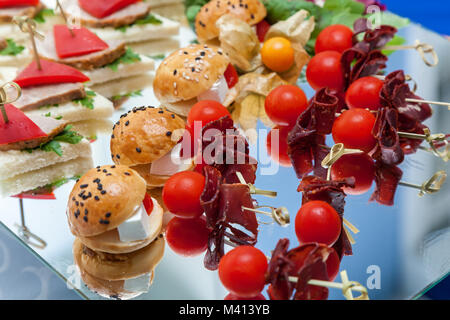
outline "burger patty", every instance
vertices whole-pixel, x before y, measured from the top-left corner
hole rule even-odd
[[[24,111],[32,110],[43,106],[59,104],[63,104],[76,99],[81,99],[86,97],[86,93],[83,84],[79,83],[64,83],[58,84],[36,86],[23,88],[21,97],[14,103],[14,106]]]
[[[41,4],[40,4],[36,6],[20,6],[0,9],[0,22],[5,23],[13,22],[12,21],[15,16],[26,16],[30,18],[36,17],[34,16],[44,8],[45,7]]]
[[[74,12],[78,12],[81,14],[78,16],[71,16],[71,18],[79,19],[82,25],[95,28],[111,27],[116,28],[123,26],[129,25],[133,23],[137,20],[143,18],[149,14],[150,10],[150,5],[143,2],[138,2],[130,5],[104,18],[99,19],[93,16],[81,9],[79,5],[77,0],[66,0],[66,6],[72,9],[66,14],[70,15]]]
[[[120,262],[127,261],[129,258],[127,254],[113,254],[102,252],[95,251],[91,249],[84,245],[83,246],[83,254],[85,254],[93,258],[96,258],[102,261],[113,262]]]
[[[52,140],[55,136],[59,134],[64,130],[67,125],[67,121],[57,120],[50,117],[46,117],[38,115],[28,116],[47,136],[35,139],[17,142],[4,145],[0,145],[0,151],[17,150],[31,149],[35,148]]]
[[[40,57],[68,65],[81,70],[91,70],[102,67],[113,62],[125,54],[126,51],[125,42],[120,40],[111,40],[105,41],[108,45],[107,49],[85,55],[60,59],[56,51],[53,32],[48,32],[45,39],[37,42],[37,47]]]

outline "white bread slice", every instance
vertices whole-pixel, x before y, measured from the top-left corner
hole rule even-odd
[[[18,69],[17,67],[3,66],[1,66],[0,69],[0,80],[3,82],[7,82],[12,81],[16,78]]]
[[[0,55],[0,67],[4,66],[9,67],[21,67],[31,62],[32,60],[32,55],[28,48],[25,48],[22,52],[17,55]]]
[[[93,162],[92,158],[86,157],[78,157],[78,158],[61,163],[56,164],[36,170],[27,172],[4,180],[0,180],[0,197],[6,197],[16,195],[26,191],[34,190],[34,189],[48,185],[62,178],[69,178],[83,174],[93,167]]]
[[[154,60],[148,57],[143,55],[139,55],[140,60],[129,64],[123,63],[119,64],[116,72],[107,66],[100,68],[95,69],[91,71],[82,71],[86,76],[90,78],[90,81],[86,83],[87,86],[91,86],[96,84],[103,83],[132,76],[143,74],[148,72],[154,70],[155,66]]]
[[[10,38],[19,43],[24,44],[28,43],[29,39],[28,33],[21,32],[19,28],[16,24],[12,23],[0,23],[0,38]],[[64,19],[58,15],[52,16],[45,16],[45,23],[37,23],[37,29],[40,33],[44,33],[52,29],[54,24],[64,24]]]
[[[109,119],[90,119],[92,120],[87,120],[71,123],[73,132],[74,130],[81,135],[88,138],[93,138],[101,134],[110,135],[112,134],[113,121]]]
[[[48,152],[38,149],[34,150],[30,153],[25,151],[16,150],[12,150],[0,152],[0,180],[5,180],[29,171],[37,170],[54,164],[68,161],[80,157],[91,157],[92,152],[90,144],[85,138],[77,144],[71,144],[63,142],[60,142],[62,152],[62,156],[57,155],[55,152]]]
[[[151,88],[153,81],[154,77],[153,73],[145,74],[127,78],[120,79],[117,81],[111,81],[95,85],[91,87],[94,91],[99,93],[106,97],[111,98],[118,96],[125,95],[146,88]]]
[[[154,24],[134,25],[126,28],[125,33],[119,30],[111,27],[99,28],[90,28],[90,30],[97,34],[101,39],[106,40],[124,40],[128,43],[138,42],[151,40],[156,39],[162,39],[173,36],[179,34],[180,25],[179,23],[155,14],[154,16],[161,20],[163,23],[158,25]]]
[[[145,2],[150,5],[151,8],[154,9],[154,8],[162,6],[177,4],[182,4],[183,2],[183,0],[146,0]],[[152,14],[153,12],[153,10],[152,9]]]
[[[89,109],[76,102],[72,101],[55,107],[53,106],[32,110],[25,112],[28,115],[45,115],[49,113],[51,117],[55,118],[62,117],[61,119],[70,122],[74,122],[93,119],[102,119],[111,117],[114,111],[114,107],[112,102],[100,94],[96,93],[96,94],[93,98],[94,109]],[[86,88],[87,92],[91,89]]]
[[[175,21],[182,23],[184,25],[188,25],[188,22],[185,13],[185,6],[182,2],[178,3],[173,2],[175,3],[165,4],[165,3],[156,7],[151,10],[152,14],[159,15],[169,19]]]
[[[166,39],[159,39],[148,41],[138,42],[127,45],[135,52],[143,55],[151,56],[163,54],[170,53],[180,48],[180,41],[175,37],[170,37]]]

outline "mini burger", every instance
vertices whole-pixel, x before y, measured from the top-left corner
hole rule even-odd
[[[162,62],[157,70],[153,84],[154,92],[157,98],[167,109],[183,116],[187,116],[192,106],[201,100],[212,100],[223,103],[230,89],[234,86],[237,81],[237,75],[228,58],[220,48],[206,45],[198,45],[192,44],[173,53]]]
[[[170,176],[178,172],[188,170],[192,170],[194,166],[193,159],[183,159],[181,156],[181,145],[180,140],[184,132],[185,124],[181,118],[164,108],[141,107],[133,109],[127,113],[122,115],[120,119],[114,126],[110,144],[112,160],[117,164],[126,165],[137,171],[145,180],[149,189],[163,186]]]
[[[73,248],[74,260],[82,272],[89,275],[84,277],[93,288],[96,279],[100,282],[111,284],[112,288],[121,288],[128,292],[137,292],[149,287],[152,279],[154,270],[161,260],[164,253],[164,240],[161,234],[163,211],[157,201],[147,194],[145,180],[141,178],[137,172],[125,166],[117,165],[108,165],[89,170],[75,185],[70,195],[68,203],[67,216],[71,231],[77,238],[74,243]]]
[[[216,39],[219,35],[219,29],[216,24],[217,20],[225,14],[230,14],[239,18],[246,22],[252,26],[257,24],[265,18],[267,13],[265,6],[258,0],[213,0],[204,5],[196,16],[195,27],[199,42],[202,43]]]

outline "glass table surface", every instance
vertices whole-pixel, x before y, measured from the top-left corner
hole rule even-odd
[[[361,196],[347,196],[344,216],[361,231],[354,236],[353,256],[344,256],[340,270],[346,270],[350,279],[367,286],[370,299],[406,299],[417,298],[446,275],[450,269],[450,186],[447,182],[439,193],[419,197],[417,190],[399,186],[394,206],[388,207],[369,201],[372,190]],[[0,221],[3,226],[17,236],[16,238],[81,296],[86,299],[103,299],[83,285],[72,257],[72,245],[74,238],[69,229],[65,212],[68,196],[74,183],[70,182],[55,190],[56,200],[24,200],[25,223],[29,230],[46,241],[47,245],[44,249],[33,248],[21,239],[18,227],[21,223],[19,200],[15,198],[0,199]],[[203,265],[203,257],[185,258],[177,255],[166,245],[164,258],[156,270],[153,284],[148,291],[135,299],[223,299],[227,292],[220,283],[217,273],[206,270]],[[416,51],[412,50],[397,51],[389,57],[387,72],[402,69],[414,78],[418,85],[417,93],[428,100],[450,101],[450,41],[417,25],[412,24],[399,32],[411,44],[417,39],[432,44],[440,58],[439,66],[432,68],[425,65]],[[256,186],[263,189],[277,191],[279,196],[274,199],[255,197],[262,204],[288,207],[293,222],[301,202],[301,194],[296,191],[299,182],[292,168],[280,167],[268,157],[265,145],[266,136],[269,130],[259,123],[258,128],[258,142],[251,146],[251,155],[258,159],[259,165]],[[404,172],[403,180],[419,185],[439,170],[448,170],[448,164],[424,151],[419,151],[415,154],[407,157],[401,167]],[[293,247],[298,244],[292,223],[287,227],[283,228],[277,225],[261,225],[257,247],[269,255],[280,238],[289,238]],[[94,165],[112,164],[109,149],[110,132],[103,132],[92,145]],[[128,110],[136,106],[149,105],[159,106],[151,88],[143,90],[142,96],[130,98],[113,116],[111,124]],[[426,123],[433,132],[449,132],[450,114],[445,107],[433,106],[434,116]],[[179,37],[181,46],[188,45],[195,37],[190,29],[183,27]],[[342,291],[331,289],[329,299],[343,299]],[[309,98],[313,95],[312,89],[305,83],[299,83]]]

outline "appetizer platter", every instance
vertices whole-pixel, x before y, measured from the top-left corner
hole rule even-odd
[[[0,111],[0,190],[2,209],[0,222],[84,299],[158,299],[295,300],[415,298],[449,271],[445,235],[448,230],[447,176],[449,153],[448,103],[437,98],[435,85],[443,85],[449,66],[445,53],[450,46],[447,40],[387,11],[382,5],[369,6],[354,0],[339,1],[217,0],[207,1],[107,0],[70,0],[48,1],[0,1]]]

